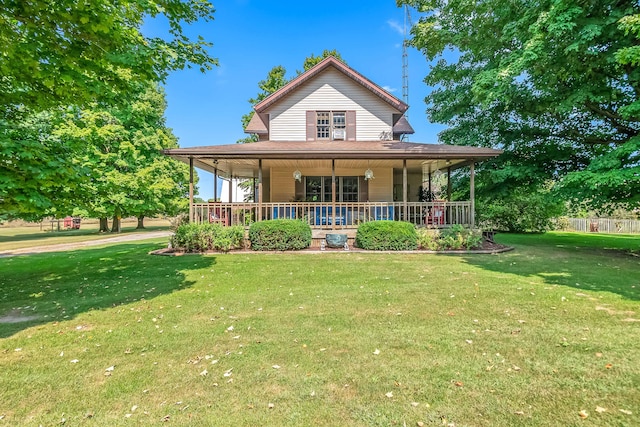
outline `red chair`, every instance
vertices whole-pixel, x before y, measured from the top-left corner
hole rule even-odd
[[[226,214],[226,209],[219,207],[215,207],[210,210],[209,215],[209,223],[217,223],[226,226],[230,225],[229,224],[228,218]]]
[[[445,221],[445,208],[444,204],[435,204],[427,210],[426,225],[444,225]]]

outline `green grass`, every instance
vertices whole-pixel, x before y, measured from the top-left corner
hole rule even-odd
[[[170,258],[146,255],[161,243],[134,243],[60,253],[0,258],[0,315],[37,316],[32,321],[0,325],[0,425],[70,425],[79,426],[155,425],[166,419],[168,425],[373,426],[453,425],[458,426],[638,425],[640,413],[640,259],[625,251],[637,249],[639,238],[552,233],[545,235],[498,235],[496,239],[514,246],[517,250],[499,255],[456,256],[417,254],[322,253],[195,255]],[[590,415],[585,421],[578,415],[582,409]]]
[[[82,242],[100,239],[105,239],[131,233],[141,233],[162,230],[168,230],[170,226],[169,221],[160,219],[150,219],[145,221],[145,230],[136,230],[137,223],[129,221],[123,223],[121,233],[100,233],[98,224],[94,221],[88,222],[83,222],[80,229],[76,230],[71,230],[52,231],[50,226],[44,225],[41,231],[39,226],[26,226],[16,227],[10,226],[0,227],[0,253],[4,251],[47,245],[73,243]]]

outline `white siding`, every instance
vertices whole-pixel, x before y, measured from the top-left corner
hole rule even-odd
[[[397,112],[394,108],[360,85],[333,68],[329,68],[299,88],[269,110],[271,119],[269,138],[274,141],[306,141],[306,111],[343,111],[352,110],[356,111],[356,139],[361,141],[368,140],[380,140],[383,134],[392,132],[392,114]]]

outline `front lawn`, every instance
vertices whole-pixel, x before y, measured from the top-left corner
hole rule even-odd
[[[75,426],[166,425],[228,426],[446,425],[459,426],[636,425],[640,423],[640,259],[627,251],[637,249],[638,237],[555,234],[540,235],[497,235],[498,242],[515,246],[515,251],[494,255],[377,254],[356,252],[161,256],[146,255],[160,243],[121,243],[107,247],[0,259],[0,425],[71,425]]]

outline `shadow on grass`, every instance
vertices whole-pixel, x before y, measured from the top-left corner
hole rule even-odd
[[[150,250],[158,249],[161,245],[151,243],[124,243],[100,248],[0,258],[0,338],[7,337],[29,327],[50,322],[66,320],[85,312],[113,307],[141,300],[146,300],[192,286],[193,282],[185,280],[185,271],[204,268],[215,264],[217,258],[200,256],[168,257],[147,255]]]
[[[465,257],[466,262],[487,270],[527,277],[536,277],[542,279],[546,284],[567,286],[586,291],[603,291],[617,294],[627,299],[636,301],[640,300],[640,259],[633,252],[640,244],[640,236],[592,235],[573,233],[523,234],[503,234],[498,236],[498,242],[514,247],[515,251],[498,256],[471,256]]]

